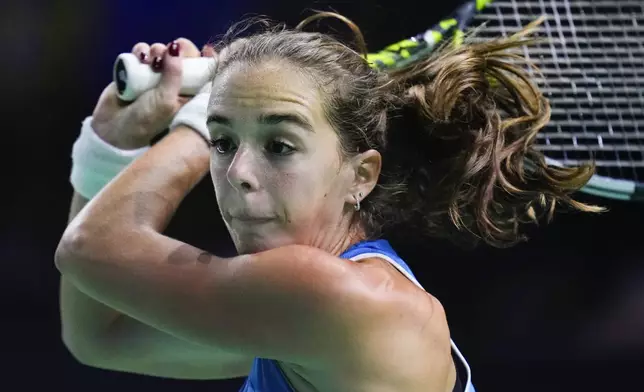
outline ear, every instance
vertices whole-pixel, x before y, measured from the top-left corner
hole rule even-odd
[[[377,151],[372,149],[357,155],[351,159],[351,164],[353,169],[354,177],[353,182],[348,193],[345,197],[345,202],[349,204],[356,204],[356,197],[360,202],[370,194],[377,184],[382,165],[382,159],[381,154]]]

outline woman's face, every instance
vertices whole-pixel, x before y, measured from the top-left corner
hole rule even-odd
[[[303,244],[333,251],[346,239],[354,201],[356,171],[351,163],[343,163],[338,152],[338,137],[324,115],[321,97],[311,80],[297,71],[289,63],[274,61],[255,67],[233,64],[215,78],[208,113],[208,124],[213,144],[211,151],[211,174],[220,211],[239,253],[250,253],[292,244]]]

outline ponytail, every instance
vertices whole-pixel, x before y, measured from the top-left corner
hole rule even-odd
[[[580,189],[593,176],[594,168],[591,164],[572,168],[549,167],[534,145],[537,134],[550,120],[550,107],[525,66],[539,72],[514,50],[534,43],[534,39],[527,37],[539,22],[535,22],[514,36],[480,43],[470,43],[457,48],[447,47],[430,58],[391,73],[390,77],[395,81],[401,103],[392,115],[388,130],[388,146],[386,159],[397,162],[405,177],[407,191],[399,208],[411,210],[414,223],[428,235],[448,238],[458,243],[475,243],[480,240],[497,247],[509,246],[525,239],[521,229],[525,222],[551,221],[557,203],[579,211],[598,212],[603,209],[573,200],[571,194]]]

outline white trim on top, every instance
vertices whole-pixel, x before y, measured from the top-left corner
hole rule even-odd
[[[369,258],[380,258],[387,261],[406,277],[420,288],[426,291],[414,276],[413,276],[392,258],[384,254],[372,252],[368,253],[363,253],[350,258],[353,261],[357,261]],[[456,355],[465,367],[467,375],[467,382],[465,388],[465,392],[475,392],[473,385],[471,382],[471,370],[469,365],[453,340],[450,339],[452,348],[456,354]]]

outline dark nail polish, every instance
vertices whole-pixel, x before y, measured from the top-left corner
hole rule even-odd
[[[180,48],[180,47],[179,43],[175,41],[176,42],[172,42],[169,46],[168,53],[169,51],[170,56],[176,57],[179,56]]]
[[[154,61],[152,62],[152,66],[153,70],[158,71],[160,71],[161,70],[163,65],[162,62],[162,58],[160,57],[155,57]]]
[[[139,55],[140,60],[144,62],[145,61],[147,60],[148,56],[146,53],[142,52]]]

